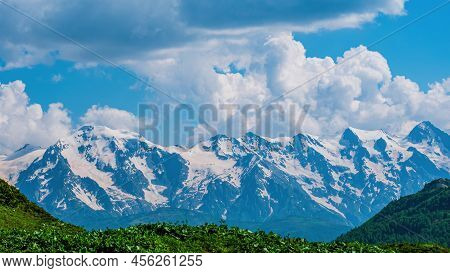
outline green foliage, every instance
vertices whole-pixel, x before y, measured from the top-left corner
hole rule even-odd
[[[433,243],[445,246],[450,247],[450,179],[440,179],[429,183],[425,186],[423,190],[415,194],[404,197],[392,202],[372,218],[359,227],[336,239],[345,242],[357,241],[369,243],[396,243],[400,242],[419,243]]]
[[[45,223],[57,223],[58,221],[37,205],[31,202],[14,187],[11,186],[4,181],[0,179],[0,228],[29,228],[38,227]]]
[[[147,225],[140,225],[122,229],[99,231],[88,231],[62,222],[52,217],[42,209],[29,201],[18,191],[4,182],[0,180],[0,252],[135,252],[169,252],[173,253],[188,252],[221,252],[257,253],[264,252],[293,252],[297,253],[306,252],[322,253],[333,252],[448,252],[448,249],[432,244],[407,244],[373,245],[357,242],[343,243],[345,242],[319,243],[309,242],[299,238],[285,238],[273,233],[253,232],[243,229],[221,225],[212,225],[192,226],[160,223]]]
[[[72,225],[65,224],[53,217],[43,209],[37,205],[31,202],[13,186],[11,186],[4,181],[0,179],[0,229],[23,229],[28,230],[39,229],[44,225],[58,227],[62,227],[69,230],[81,230],[81,229]]]
[[[14,229],[10,230],[0,230],[0,252],[176,252],[209,252],[237,252],[241,253],[268,252],[312,252],[317,253],[340,252],[448,252],[448,249],[433,245],[388,245],[378,246],[355,242],[347,243],[340,242],[328,243],[313,243],[297,238],[283,238],[273,233],[255,232],[237,228],[230,228],[224,225],[204,225],[195,227],[186,225],[161,224],[142,225],[121,229],[101,231],[75,231],[69,232],[62,227],[44,226],[38,230],[31,231]]]

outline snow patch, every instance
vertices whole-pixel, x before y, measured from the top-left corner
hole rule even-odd
[[[138,169],[144,176],[149,182],[155,179],[156,178],[153,172],[153,170],[148,167],[146,159],[141,157],[131,157],[130,160],[132,162],[136,169]]]
[[[98,202],[96,196],[80,187],[80,185],[76,185],[72,190],[76,197],[78,199],[95,211],[104,210],[104,209]]]

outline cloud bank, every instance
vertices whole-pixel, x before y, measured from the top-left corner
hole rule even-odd
[[[320,135],[334,135],[349,126],[365,129],[385,129],[402,135],[418,122],[428,119],[443,129],[450,130],[450,78],[430,84],[424,91],[411,79],[392,74],[387,60],[379,53],[361,46],[349,49],[336,59],[306,57],[306,50],[302,43],[293,39],[292,31],[307,32],[325,29],[353,28],[372,21],[379,15],[404,15],[404,0],[345,1],[335,0],[289,0],[271,1],[241,0],[215,1],[199,0],[105,1],[71,1],[17,0],[7,2],[39,20],[123,66],[150,80],[155,85],[182,101],[197,106],[204,104],[264,105],[276,99],[276,104],[284,108],[293,106],[301,110],[306,104],[310,107],[302,128],[304,132]],[[117,129],[137,130],[137,118],[134,114],[106,106],[92,106],[79,121],[72,122],[67,111],[60,103],[50,105],[46,112],[41,105],[30,103],[22,82],[18,81],[1,86],[0,103],[0,152],[9,151],[27,143],[45,146],[71,131],[74,124],[88,124],[103,125]],[[94,66],[99,60],[90,54],[41,26],[16,13],[4,5],[0,5],[0,56],[1,70],[30,66],[40,63],[50,63],[57,59],[73,61],[77,70]],[[219,132],[229,120],[238,120],[240,115],[228,113],[220,116],[215,125]],[[297,124],[276,123],[275,136],[284,130]],[[250,122],[248,129],[258,131],[256,122]],[[285,96],[278,98],[291,88],[297,88]],[[63,79],[55,75],[54,82]],[[200,125],[196,132],[204,130]]]
[[[311,106],[301,128],[303,132],[319,135],[336,135],[349,126],[369,130],[381,128],[398,135],[406,134],[414,125],[423,120],[429,120],[444,130],[450,129],[450,77],[441,81],[430,84],[428,90],[421,90],[414,81],[403,76],[393,76],[387,61],[380,53],[368,50],[363,46],[349,49],[334,61],[331,57],[319,58],[305,57],[306,49],[288,33],[279,33],[269,36],[258,36],[219,44],[212,42],[199,47],[188,48],[142,62],[129,63],[130,67],[142,74],[152,78],[154,83],[166,90],[172,90],[172,94],[195,106],[207,103],[215,105],[226,104],[244,105],[248,104],[263,105],[277,99],[275,103],[286,109],[292,105],[300,109],[305,105]],[[0,102],[0,143],[4,144],[3,150],[10,150],[23,144],[46,145],[72,130],[68,112],[60,103],[52,104],[45,113],[40,105],[30,104],[22,82],[17,81],[12,83],[1,85]],[[137,130],[138,119],[134,114],[106,106],[91,106],[78,123],[85,124],[103,125],[116,129]],[[239,113],[233,114],[228,113],[221,116],[214,125],[219,133],[229,120],[236,120],[235,125],[240,128]],[[295,125],[288,122],[277,124],[272,136],[289,133],[286,129]],[[250,123],[248,130],[258,131],[257,125]],[[283,97],[284,92],[298,86],[300,87]],[[196,130],[200,132],[204,129],[200,125]]]
[[[413,123],[423,120],[430,120],[442,128],[450,128],[450,107],[449,84],[450,78],[430,85],[428,90],[420,90],[416,83],[402,76],[392,76],[387,60],[380,53],[368,50],[363,46],[350,49],[335,61],[331,57],[319,58],[310,58],[305,56],[306,50],[300,42],[293,39],[291,33],[279,33],[268,36],[255,36],[237,41],[207,44],[202,46],[189,48],[147,62],[130,64],[135,70],[152,78],[156,84],[166,90],[183,90],[183,93],[174,91],[172,95],[195,105],[204,103],[223,104],[252,104],[264,105],[279,97],[287,91],[297,87],[294,91],[275,101],[284,107],[291,105],[310,106],[303,130],[309,133],[320,135],[330,135],[338,133],[348,126],[352,126],[363,129],[389,129],[397,132],[398,128],[408,129]]]
[[[45,146],[53,144],[60,138],[70,133],[71,127],[71,121],[68,111],[59,103],[50,104],[47,111],[43,111],[41,105],[37,104],[30,104],[29,99],[25,91],[25,85],[20,81],[16,81],[8,84],[0,84],[0,154],[8,153],[17,149],[26,144],[30,144],[38,146]]]
[[[180,48],[213,39],[234,39],[243,33],[270,32],[286,29],[309,32],[324,29],[353,28],[372,21],[380,14],[400,15],[404,13],[404,0],[350,0],[346,1],[334,0],[221,0],[217,1],[201,0],[153,0],[149,1],[129,0],[108,1],[104,0],[93,1],[85,0],[76,1],[62,0],[4,0],[10,5],[28,14],[36,20],[51,27],[78,42],[120,64],[145,58],[162,50]],[[0,56],[4,62],[3,70],[29,66],[39,63],[49,63],[57,59],[70,60],[81,64],[85,63],[100,62],[96,57],[31,20],[0,3],[0,32]]]

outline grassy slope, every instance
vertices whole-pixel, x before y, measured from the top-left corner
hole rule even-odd
[[[38,228],[44,224],[55,224],[59,222],[40,207],[29,201],[15,188],[9,185],[4,181],[0,179],[0,228],[26,228],[24,229]]]
[[[237,228],[230,228],[224,225],[206,225],[194,227],[185,225],[163,224],[142,225],[121,229],[102,231],[87,231],[58,221],[43,210],[29,201],[14,188],[0,180],[0,252],[448,252],[448,249],[433,245],[413,245],[407,244],[378,246],[355,242],[349,243],[313,243],[297,238],[284,238],[272,233],[254,232]]]
[[[337,241],[357,241],[369,243],[418,242],[434,242],[445,246],[450,247],[450,179],[440,179],[432,182],[425,186],[423,190],[415,194],[403,197],[396,201],[392,202],[377,214],[361,226],[338,238]]]

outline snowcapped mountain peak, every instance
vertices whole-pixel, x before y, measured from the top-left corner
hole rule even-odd
[[[415,143],[421,143],[422,141],[430,139],[435,133],[435,128],[433,124],[431,122],[427,121],[423,121],[415,126],[411,131],[406,138],[409,141]]]
[[[246,135],[243,136],[250,138],[259,138],[260,136],[251,131],[250,131],[244,134]]]
[[[67,221],[89,226],[83,219],[83,214],[95,218],[101,216],[114,219],[147,215],[153,215],[160,220],[159,209],[170,208],[184,215],[186,210],[208,216],[209,222],[225,218],[233,224],[252,223],[263,226],[266,221],[282,221],[280,229],[291,233],[283,219],[323,219],[314,222],[337,223],[347,229],[360,223],[375,213],[393,199],[420,190],[424,182],[439,177],[450,177],[449,157],[435,149],[435,140],[430,147],[427,141],[416,144],[405,139],[400,141],[381,130],[366,131],[348,127],[339,139],[324,139],[306,134],[272,139],[249,132],[240,138],[217,135],[190,148],[162,147],[151,143],[136,133],[99,126],[83,126],[72,135],[62,139],[45,150],[39,149],[11,160],[0,158],[0,176],[9,179],[32,200],[51,212],[60,216],[69,215]],[[337,233],[335,226],[331,225],[326,230]],[[448,142],[444,136],[438,139],[444,144]],[[83,213],[73,213],[81,209]]]
[[[234,141],[235,143],[235,139],[222,134],[220,134],[210,138],[208,142],[204,143],[207,144],[209,144],[211,149],[215,150],[226,149],[228,145],[231,145]]]
[[[126,140],[133,139],[139,139],[140,135],[136,133],[130,131],[124,130],[116,130],[103,126],[92,126],[88,125],[82,127],[75,132],[72,136],[81,138],[85,140],[90,139],[102,138],[107,139],[122,139]]]
[[[358,136],[352,129],[352,128],[349,128],[345,129],[341,136],[340,141],[339,139],[339,144],[345,147],[354,147],[359,146],[361,145],[361,141]]]
[[[361,151],[365,150],[371,155],[377,154],[377,152],[383,152],[387,149],[393,150],[397,150],[402,149],[399,144],[399,140],[393,137],[388,134],[383,130],[363,130],[350,127],[344,131],[340,140],[339,144],[343,146],[343,151],[348,154],[348,151],[358,149]]]
[[[216,156],[220,159],[226,159],[239,157],[244,152],[241,144],[239,140],[235,138],[229,137],[225,135],[217,135],[206,141],[201,143],[200,147],[206,151],[214,152]]]
[[[301,133],[299,134],[298,134],[293,137],[293,141],[297,140],[301,140],[307,142],[311,144],[318,145],[320,145],[320,141],[318,137],[310,134]]]
[[[363,142],[372,141],[377,140],[381,138],[382,139],[390,138],[385,131],[381,130],[363,130],[350,127],[346,130],[350,130],[357,138]]]
[[[80,127],[77,131],[82,132],[90,132],[94,130],[94,126],[92,125],[84,125]]]
[[[445,132],[436,127],[429,121],[424,121],[415,126],[408,135],[405,139],[406,140],[414,144],[419,144],[429,146],[437,147],[440,151],[436,151],[446,155],[450,157],[450,136]]]
[[[161,148],[161,147],[149,141],[137,133],[125,130],[112,129],[104,126],[92,126],[88,125],[80,128],[71,135],[60,140],[63,144],[67,144],[77,146],[83,146],[87,148],[97,147],[99,149],[108,149],[114,152],[118,150],[124,151],[128,149],[148,149],[152,147],[156,147]]]
[[[252,132],[248,132],[238,140],[248,149],[252,151],[259,150],[267,150],[271,148],[272,144],[278,144],[278,141],[275,139],[271,139],[266,137],[262,137]]]
[[[440,130],[438,128],[433,125],[430,121],[423,121],[416,126],[422,129],[432,131],[436,130]]]
[[[443,131],[434,126],[431,122],[427,121],[424,121],[415,126],[411,131],[406,138],[408,140],[413,143],[420,143],[426,141],[426,142],[437,141],[443,141],[448,140],[448,135]]]

